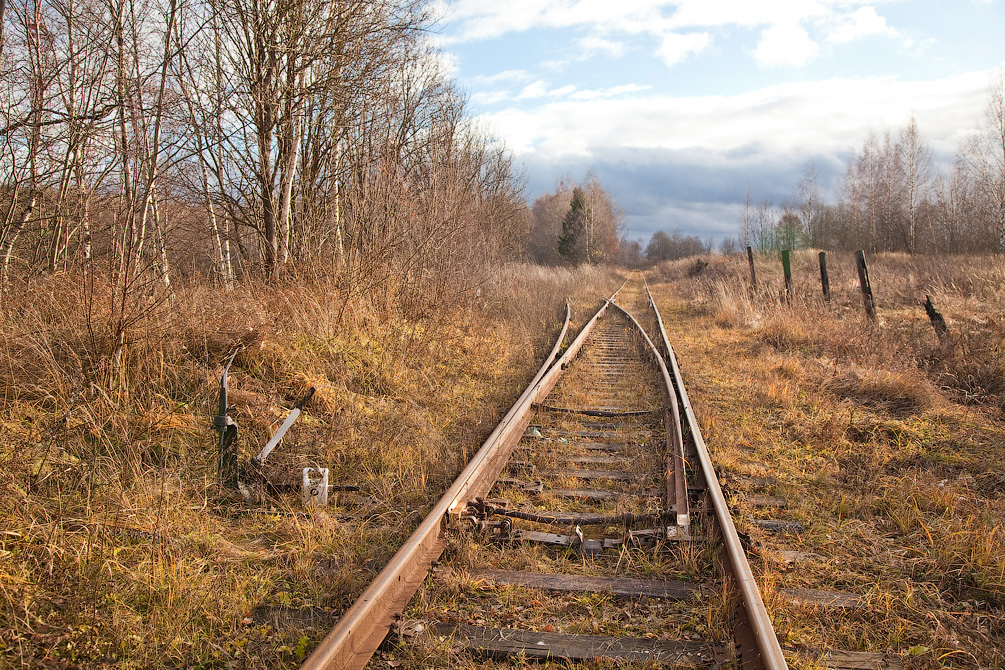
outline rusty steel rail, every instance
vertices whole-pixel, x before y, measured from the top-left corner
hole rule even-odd
[[[674,502],[677,525],[686,535],[690,533],[690,518],[686,485],[686,475],[684,463],[682,426],[678,400],[668,368],[654,343],[641,325],[630,312],[615,304],[616,308],[622,312],[626,318],[632,322],[643,338],[660,370],[663,386],[670,408],[666,421],[667,429],[667,449],[672,477],[668,477],[667,486]]]
[[[684,412],[684,417],[693,439],[708,496],[711,501],[723,540],[728,566],[740,595],[742,603],[757,649],[739,649],[744,667],[755,667],[770,670],[782,670],[788,667],[779,643],[735,527],[726,500],[714,471],[713,464],[685,388],[677,360],[666,333],[664,324],[647,282],[644,282],[649,302],[655,316],[661,339]]]
[[[558,355],[569,326],[571,310],[567,305],[565,324],[555,345],[532,381],[434,508],[301,667],[306,668],[364,668],[427,575],[432,563],[442,555],[450,529],[460,528],[468,505],[489,493],[531,421],[535,408],[540,407],[585,343],[610,305],[624,314],[645,341],[647,349],[659,371],[665,399],[667,494],[673,503],[657,522],[676,524],[679,540],[690,537],[685,446],[687,432],[693,441],[704,483],[724,545],[722,565],[739,603],[735,608],[734,639],[743,667],[779,670],[787,667],[713,469],[664,326],[647,283],[646,292],[660,333],[656,344],[633,315],[614,302],[627,280],[597,311],[562,355]],[[532,521],[554,523],[565,517],[524,514]],[[598,522],[622,523],[626,519],[597,516]],[[579,518],[573,515],[568,519],[578,523]]]
[[[400,614],[445,546],[444,535],[451,521],[473,498],[486,495],[530,422],[534,403],[545,397],[558,381],[567,366],[580,350],[597,321],[623,286],[600,308],[561,357],[557,357],[568,328],[571,311],[567,304],[566,320],[557,343],[530,384],[426,518],[308,658],[302,668],[309,670],[324,668],[363,669],[386,635],[396,616]]]

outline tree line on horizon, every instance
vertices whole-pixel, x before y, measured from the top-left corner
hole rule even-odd
[[[850,155],[836,203],[825,203],[813,163],[809,164],[796,187],[795,195],[778,205],[766,200],[752,200],[748,187],[740,214],[738,237],[724,239],[719,248],[728,254],[748,246],[760,252],[807,248],[901,252],[912,254],[1005,253],[1005,72],[1000,72],[991,84],[980,128],[961,142],[951,165],[936,169],[932,152],[913,117],[896,132],[887,131],[880,137],[870,133],[859,150]]]
[[[644,248],[640,240],[628,239],[625,233],[623,213],[611,194],[591,170],[579,186],[570,176],[560,180],[553,191],[536,199],[531,210],[530,232],[527,244],[527,254],[537,263],[547,265],[609,263],[635,268],[712,252],[712,241],[703,241],[696,236],[686,235],[678,229],[656,231]]]

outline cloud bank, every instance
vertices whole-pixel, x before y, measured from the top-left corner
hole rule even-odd
[[[739,204],[748,185],[755,197],[779,202],[791,194],[808,161],[813,161],[826,191],[835,192],[850,153],[859,149],[869,133],[895,132],[914,115],[925,138],[940,158],[949,161],[963,138],[979,126],[991,71],[983,71],[942,80],[907,82],[878,78],[793,82],[731,96],[677,97],[628,93],[613,98],[577,99],[576,92],[556,96],[531,109],[505,109],[482,117],[527,166],[532,197],[552,189],[555,179],[568,173],[577,178],[593,167],[626,211],[632,236],[648,236],[657,229],[678,226],[692,234],[720,236],[733,234]]]
[[[933,0],[678,0],[514,0],[503,5],[475,0],[452,0],[442,6],[446,30],[439,40],[444,48],[462,53],[461,71],[496,59],[498,73],[483,70],[468,78],[482,125],[492,130],[528,168],[531,198],[551,189],[558,176],[580,177],[592,167],[624,207],[634,236],[677,225],[690,234],[730,235],[747,184],[755,197],[778,201],[790,195],[808,161],[814,162],[825,189],[835,190],[849,156],[872,133],[895,132],[913,116],[938,158],[949,161],[962,140],[979,125],[992,69],[1002,65],[997,49],[996,21],[1001,8],[981,0],[950,7]],[[965,34],[952,33],[950,22],[972,26]]]
[[[539,30],[578,30],[587,34],[579,39],[580,47],[589,52],[620,56],[627,51],[629,42],[641,36],[655,37],[657,45],[654,55],[671,67],[708,48],[714,41],[716,31],[730,27],[760,30],[760,40],[752,55],[764,66],[801,66],[814,59],[820,50],[818,39],[838,45],[873,35],[910,41],[888,25],[875,7],[892,1],[840,0],[774,0],[770,2],[751,2],[747,0],[636,0],[628,3],[603,0],[512,0],[506,3],[486,3],[482,0],[459,0],[453,3],[441,3],[435,11],[453,26],[451,33],[440,39],[444,46],[497,39],[510,34]],[[818,38],[811,37],[807,27],[812,27]]]

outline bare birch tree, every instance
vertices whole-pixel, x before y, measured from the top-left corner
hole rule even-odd
[[[913,255],[918,251],[919,222],[923,202],[927,199],[931,176],[932,152],[918,130],[916,119],[912,115],[907,126],[899,132],[898,147],[902,156],[900,163],[903,174],[903,206],[906,211],[906,241],[907,251]]]
[[[982,127],[964,146],[960,155],[967,165],[976,190],[994,211],[993,222],[997,239],[997,253],[1005,253],[1005,71],[1000,71],[990,86]]]

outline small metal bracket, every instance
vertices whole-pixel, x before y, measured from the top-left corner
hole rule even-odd
[[[458,532],[468,530],[473,530],[493,535],[495,539],[509,539],[513,530],[513,520],[508,518],[492,520],[493,509],[497,507],[507,507],[510,502],[506,500],[477,498],[468,502],[463,509],[459,509],[455,512],[445,515],[444,526],[447,530]]]
[[[329,468],[323,468],[305,467],[302,472],[303,503],[307,507],[324,507],[328,505],[329,482]]]

